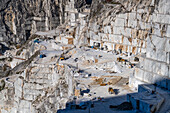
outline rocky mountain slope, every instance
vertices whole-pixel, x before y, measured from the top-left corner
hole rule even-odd
[[[28,40],[29,36],[37,31],[44,31],[56,28],[60,23],[61,22],[62,24],[63,17],[61,16],[63,12],[60,10],[65,7],[62,7],[63,3],[64,5],[64,0],[62,1],[63,0],[57,1],[59,0],[4,0],[0,2],[0,42],[4,44],[6,43],[6,46],[9,46],[11,44],[21,44]]]

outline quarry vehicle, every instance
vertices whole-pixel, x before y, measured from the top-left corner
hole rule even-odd
[[[128,60],[124,59],[120,57],[119,58],[118,56],[117,61],[122,63],[127,64]]]
[[[40,43],[39,39],[35,39],[34,42],[34,43],[38,43],[39,44]]]
[[[135,68],[133,67],[137,65],[133,63],[130,63],[129,66],[129,68]]]
[[[44,54],[40,54],[40,58],[43,58],[47,56]]]
[[[107,84],[106,83],[102,83],[102,84],[99,85],[101,86],[106,86]]]
[[[60,57],[60,60],[64,60],[64,57]]]
[[[120,57],[118,57],[117,60],[119,62],[123,59]]]
[[[134,60],[135,62],[139,62],[139,58],[137,57],[135,57]]]
[[[114,92],[113,88],[109,87],[108,90],[109,94],[114,94]]]
[[[63,53],[62,55],[61,53],[60,60],[65,60],[66,59]]]
[[[62,56],[61,55],[60,60],[65,60],[65,58],[66,57]]]

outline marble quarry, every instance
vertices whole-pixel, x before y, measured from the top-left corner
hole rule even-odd
[[[0,113],[91,113],[169,113],[170,111],[170,20],[170,0],[5,0],[0,2],[0,93]]]

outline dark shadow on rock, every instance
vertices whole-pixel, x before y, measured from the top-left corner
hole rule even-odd
[[[113,108],[114,108],[118,110],[132,110],[133,108],[132,104],[129,102],[124,102],[119,105],[115,106],[111,105],[108,107]]]
[[[113,89],[115,93],[115,95],[119,94],[119,89]]]
[[[3,54],[7,51],[5,50],[10,50],[10,48],[6,47],[4,44],[0,43],[0,54]]]
[[[93,0],[86,0],[86,4],[91,5],[92,1]]]
[[[85,89],[87,90],[82,90],[81,93],[81,95],[84,95],[84,93],[89,93],[90,91],[90,89]]]
[[[59,113],[89,113],[89,111],[97,113],[103,113],[103,112],[99,110],[101,104],[101,108],[104,105],[105,108],[110,110],[114,112],[115,113],[118,111],[119,112],[123,111],[122,112],[126,111],[130,113],[141,112],[148,112],[149,111],[153,113],[167,112],[170,108],[169,106],[170,98],[170,80],[169,78],[165,79],[166,78],[161,78],[161,80],[157,80],[155,83],[151,84],[142,84],[138,86],[138,92],[134,93],[129,93],[125,95],[117,96],[110,97],[101,99],[96,98],[89,101],[83,101],[84,104],[82,105],[78,104],[77,105],[75,100],[67,103],[65,109],[61,109],[56,112]],[[154,103],[158,101],[153,99],[159,99],[159,96],[156,97],[158,98],[154,98],[155,95],[158,95],[162,95],[164,99],[164,101],[161,106],[157,107],[159,106],[156,105],[161,103]],[[150,94],[147,96],[140,98],[141,94],[146,94],[145,93]],[[114,88],[115,94],[119,94],[119,89],[115,89]],[[133,100],[133,94],[137,95],[137,98]],[[142,103],[146,101],[150,102],[148,104],[144,104]],[[88,90],[82,91],[87,93],[89,91]],[[131,95],[132,98],[129,98],[129,95]],[[148,99],[149,95],[151,97],[152,98]],[[155,105],[157,106],[155,107],[157,108],[153,109]],[[94,107],[98,106],[97,107],[97,108]]]

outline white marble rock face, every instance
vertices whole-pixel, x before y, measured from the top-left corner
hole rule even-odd
[[[16,10],[16,20],[11,23],[6,21],[6,25],[10,28],[13,35],[6,35],[6,29],[0,20],[0,43],[11,38],[16,35],[15,39],[11,39],[14,42],[20,43],[25,37],[25,33],[29,31],[32,34],[38,31],[46,31],[54,29],[62,22],[63,27],[65,24],[77,29],[74,37],[64,33],[65,29],[62,31],[54,32],[61,35],[55,39],[59,42],[68,45],[68,38],[73,38],[74,42],[76,46],[80,43],[84,44],[90,37],[90,39],[87,45],[93,46],[97,43],[101,44],[99,48],[104,48],[104,51],[98,50],[96,51],[107,52],[111,52],[122,49],[122,53],[126,53],[130,57],[135,57],[135,55],[141,57],[139,65],[134,70],[134,75],[129,77],[129,85],[133,87],[137,88],[139,84],[156,84],[159,86],[170,90],[170,38],[170,0],[159,0],[158,4],[153,0],[148,1],[146,0],[141,1],[136,7],[134,4],[134,9],[131,9],[132,1],[128,0],[130,4],[122,2],[126,6],[126,9],[122,9],[116,5],[113,7],[103,7],[104,11],[108,12],[106,14],[101,12],[92,19],[90,19],[91,11],[88,15],[87,11],[82,13],[75,8],[75,0],[60,0],[62,1],[55,0],[53,4],[47,0],[35,0],[32,2],[27,1],[28,5],[28,9],[34,6],[34,2],[37,1],[35,10],[29,10],[30,14],[34,14],[37,16],[30,18],[33,20],[25,20],[25,14],[20,15],[22,19],[18,18],[19,14]],[[26,74],[27,69],[19,75],[25,78],[17,78],[14,84],[15,89],[14,99],[17,103],[13,109],[11,109],[11,113],[19,112],[20,113],[35,113],[35,108],[41,108],[50,113],[52,110],[49,105],[51,104],[55,105],[55,109],[65,108],[65,104],[69,97],[73,95],[74,83],[73,75],[76,74],[68,67],[59,67],[54,71],[53,65],[60,65],[57,63],[51,65],[46,62],[46,65],[33,63],[29,68],[32,66],[29,77]],[[111,62],[103,63],[97,66],[92,66],[92,68],[110,68],[111,70],[120,74],[124,70],[114,61]],[[35,48],[33,47],[32,53],[24,49],[21,53],[26,55],[19,57],[28,59],[34,52]],[[83,54],[85,60],[95,62],[96,57]],[[14,60],[9,64],[13,68],[21,62],[18,60]],[[49,45],[58,50],[63,50],[63,48],[55,43]],[[39,14],[39,2],[42,1],[42,13]],[[0,111],[5,113],[8,112],[4,109]],[[149,3],[149,6],[142,4],[140,3]],[[6,53],[7,58],[12,55]],[[5,6],[0,6],[0,11],[3,7]],[[151,11],[151,7],[156,9]],[[60,9],[55,10],[56,6]],[[63,68],[64,69],[56,70],[59,68]],[[10,11],[10,8],[6,9]],[[45,14],[43,14],[44,10]]]
[[[158,74],[159,76],[163,76],[168,77],[169,73],[169,67],[170,57],[169,50],[170,42],[169,44],[170,31],[169,22],[170,24],[169,17],[170,18],[168,5],[170,4],[167,0],[161,0],[158,5],[157,8],[159,8],[158,11],[154,11],[153,10],[152,15],[145,15],[145,18],[142,17],[143,13],[147,13],[149,9],[137,9],[137,11],[133,11],[129,13],[123,13],[116,15],[116,16],[110,26],[114,32],[110,32],[110,28],[108,30],[108,26],[105,26],[104,27],[104,33],[109,34],[109,39],[105,38],[102,33],[98,32],[102,38],[100,39],[105,43],[106,41],[109,46],[109,42],[116,44],[124,45],[128,45],[128,52],[132,52],[134,48],[132,46],[137,47],[136,53],[138,54],[143,53],[141,54],[146,54],[145,63],[145,64],[141,66],[139,66],[143,68],[138,70],[140,71],[136,71],[135,75],[138,79],[149,83],[153,83],[154,74]],[[108,23],[108,19],[104,19],[103,24],[104,25]],[[155,0],[152,0],[151,4],[149,5],[151,6],[155,5]],[[93,42],[98,41],[98,38],[93,38]],[[143,31],[147,31],[147,33],[151,32],[150,36]],[[113,50],[117,48],[113,48],[109,48],[109,50]],[[132,38],[132,41],[129,40],[129,38]],[[137,32],[133,33],[132,32],[136,30],[136,31]],[[138,32],[140,28],[141,32]]]

